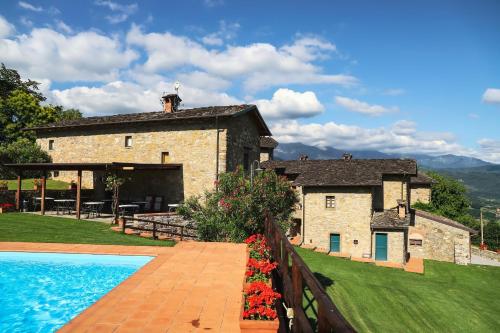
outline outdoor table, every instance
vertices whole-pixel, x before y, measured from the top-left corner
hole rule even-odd
[[[174,211],[179,207],[180,207],[180,204],[168,204],[169,212]]]
[[[131,203],[134,204],[138,205],[141,212],[144,212],[145,208],[144,210],[145,206],[149,203],[146,201],[135,201]]]
[[[63,214],[66,212],[68,212],[68,214],[71,214],[71,212],[74,207],[75,200],[73,199],[55,199],[54,202],[56,205],[56,214],[59,215],[59,211],[61,210]]]
[[[121,204],[120,206],[119,204],[120,216],[133,216],[134,212],[139,208],[139,205],[135,204]],[[131,213],[131,215],[126,215],[127,212]]]
[[[101,201],[91,201],[87,202],[83,202],[83,205],[87,207],[85,209],[87,213],[87,218],[90,218],[91,214],[92,215],[95,217],[99,217],[101,212],[102,207],[104,203]]]
[[[39,201],[41,202],[42,198],[40,197],[35,197],[34,200],[34,207],[33,211],[37,211],[36,210],[38,204],[38,200]],[[49,197],[45,197],[45,201],[53,201],[54,199],[55,198]]]

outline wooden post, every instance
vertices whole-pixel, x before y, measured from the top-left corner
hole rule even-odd
[[[45,215],[45,207],[46,189],[46,175],[44,174],[41,179],[41,215]]]
[[[153,220],[153,239],[157,239],[156,232],[156,224]]]
[[[183,241],[184,230],[184,226],[181,226],[181,230],[180,241]]]
[[[318,302],[317,324],[318,333],[319,332],[327,332],[331,331],[328,321],[325,311],[325,310],[322,304]]]
[[[300,270],[300,269],[292,255],[292,296],[293,300],[292,305],[295,315],[293,321],[294,332],[298,332],[299,328],[297,321],[297,315],[301,310],[302,312],[303,292],[302,276]]]
[[[82,170],[78,170],[77,179],[77,186],[76,205],[76,218],[79,219],[80,219],[81,215],[81,188],[82,174]]]
[[[17,177],[17,183],[16,200],[16,209],[17,211],[21,211],[22,207],[21,208],[21,203],[22,195],[21,197],[22,179],[22,175],[20,171]]]

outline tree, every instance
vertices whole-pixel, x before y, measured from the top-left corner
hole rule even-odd
[[[22,138],[8,145],[0,146],[0,162],[5,163],[44,163],[51,162],[51,159],[47,152],[43,151],[39,145],[25,138]],[[3,168],[0,164],[0,179],[11,179],[16,177],[14,170],[7,168]],[[41,176],[40,172],[34,171],[24,172],[24,177],[37,177]]]
[[[35,126],[39,126],[58,121],[79,118],[83,115],[78,110],[74,109],[65,110],[62,106],[51,105],[51,104],[42,105],[41,102],[45,101],[45,98],[38,90],[39,83],[31,80],[23,81],[16,70],[7,68],[2,64],[0,70],[0,144],[9,144],[16,141],[21,138],[25,138],[33,142],[35,141],[35,134],[31,131],[26,131],[23,129]]]
[[[294,205],[298,202],[297,195],[286,178],[278,176],[272,171],[263,171],[255,177],[252,185],[241,167],[235,172],[221,174],[217,189],[205,193],[204,203],[200,202],[200,198],[193,197],[188,199],[185,204],[180,207],[178,211],[183,216],[194,220],[197,224],[199,239],[206,241],[226,241],[241,242],[250,235],[257,233],[263,233],[265,216],[268,212],[283,229],[289,228],[289,221]]]
[[[118,213],[117,209],[119,202],[119,192],[120,188],[126,181],[126,179],[120,177],[116,174],[109,174],[106,178],[105,182],[106,190],[107,191],[111,191],[112,193],[112,210],[113,216],[117,217]]]
[[[469,227],[477,230],[479,227],[479,222],[470,215],[469,211],[471,203],[467,195],[467,189],[462,183],[450,177],[442,175],[436,172],[428,172],[427,175],[434,179],[435,183],[431,186],[431,200],[428,204],[420,202],[415,203],[412,207],[431,212],[457,221]]]

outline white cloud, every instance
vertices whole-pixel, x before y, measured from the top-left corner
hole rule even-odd
[[[496,140],[484,138],[480,140],[479,139],[478,143],[480,147],[480,151],[477,157],[488,161],[496,163],[500,163],[500,140]]]
[[[396,107],[390,107],[390,108],[375,104],[371,105],[367,103],[358,100],[340,96],[335,96],[335,102],[339,105],[345,108],[350,111],[365,114],[374,116],[378,116],[385,113],[397,112],[400,110]]]
[[[178,74],[177,77],[178,81],[183,85],[194,87],[211,91],[218,91],[227,89],[231,84],[231,82],[216,76],[211,75],[205,72],[193,71],[194,72],[182,73]]]
[[[14,26],[7,21],[4,17],[0,15],[0,38],[8,37],[9,36],[15,32],[15,30]]]
[[[137,3],[129,4],[122,4],[111,1],[105,0],[96,0],[95,3],[98,6],[106,7],[110,9],[110,10],[116,14],[109,15],[105,16],[109,23],[114,24],[120,23],[126,21],[129,17],[129,16],[133,14],[137,11],[138,7]]]
[[[21,16],[19,20],[20,23],[25,26],[29,28],[31,28],[33,26],[33,22],[26,17],[25,16]]]
[[[57,20],[55,21],[57,29],[67,34],[69,34],[73,33],[73,29],[64,22],[61,20]]]
[[[483,102],[491,104],[500,104],[500,89],[492,88],[488,88],[484,93],[482,98]]]
[[[124,49],[119,40],[102,35],[92,31],[81,32],[71,37],[47,28],[41,29],[33,29],[29,35],[20,35],[12,39],[0,39],[0,52],[3,61],[10,67],[18,69],[21,73],[30,77],[36,77],[48,79],[55,81],[110,81],[117,78],[120,69],[128,67],[132,61],[138,57],[137,53],[129,49]]]
[[[212,46],[220,46],[224,44],[224,41],[229,40],[235,38],[240,27],[239,23],[226,23],[223,19],[219,23],[219,29],[217,32],[213,33],[207,35],[202,38],[202,42],[207,45]]]
[[[39,12],[43,11],[43,8],[40,6],[35,6],[27,2],[23,1],[19,1],[18,4],[21,8],[32,11]]]
[[[284,88],[279,88],[273,95],[271,100],[262,99],[254,102],[258,107],[261,112],[266,119],[284,119],[286,118],[291,119],[314,116],[324,111],[324,106],[320,103],[313,91],[307,91],[303,93]]]
[[[178,69],[183,66],[196,68],[211,74],[230,79],[240,78],[243,82],[243,87],[250,91],[255,92],[273,86],[287,84],[315,84],[326,83],[344,85],[351,85],[357,82],[356,78],[349,75],[338,75],[324,74],[321,69],[311,62],[323,57],[332,50],[332,45],[328,45],[321,42],[315,42],[308,36],[306,41],[299,39],[292,44],[278,48],[268,43],[257,43],[244,46],[227,46],[223,51],[206,49],[202,44],[183,36],[179,36],[169,33],[143,33],[138,26],[133,25],[127,36],[127,43],[142,47],[147,51],[147,59],[144,65],[144,70],[152,73],[165,70]]]
[[[340,124],[334,122],[301,124],[296,121],[282,121],[274,124],[270,129],[279,142],[299,142],[320,147],[331,146],[339,149],[354,150],[377,150],[388,153],[422,153],[434,155],[450,153],[455,154],[471,155],[472,151],[466,149],[453,140],[455,139],[447,133],[433,133],[433,135],[416,131],[414,123],[405,121],[396,123],[391,127],[369,128]]]
[[[160,81],[153,85],[149,86],[145,86],[135,83],[119,81],[114,81],[99,87],[95,87],[77,86],[72,88],[61,90],[53,90],[49,96],[49,102],[62,105],[68,108],[78,108],[87,116],[118,114],[140,112],[158,111],[162,109],[160,98],[163,92],[172,90],[173,82]],[[220,105],[241,104],[241,101],[224,93],[212,92],[197,88],[183,85],[181,88],[181,96],[185,101],[181,106],[182,108],[212,105]]]
[[[224,0],[203,0],[204,5],[207,7],[211,7],[222,6],[224,4]]]

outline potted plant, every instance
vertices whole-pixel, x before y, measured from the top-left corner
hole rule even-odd
[[[240,332],[259,332],[264,333],[277,332],[279,328],[279,321],[277,317],[276,306],[276,301],[281,299],[281,294],[277,293],[269,286],[262,282],[258,281],[250,284],[245,290],[243,297],[240,319]]]
[[[34,185],[33,184],[34,191],[38,191],[39,189],[40,187],[41,189],[42,183],[41,179],[37,179],[35,178],[33,183]]]
[[[75,190],[77,189],[77,185],[75,181],[73,180],[71,180],[69,185],[68,188],[70,190]]]
[[[271,286],[271,273],[277,267],[277,263],[270,260],[270,249],[264,236],[260,234],[254,234],[246,239],[245,242],[247,245],[248,254],[247,259],[247,269],[245,273],[245,278],[243,286],[245,290],[249,283],[259,281]]]
[[[0,180],[0,190],[8,190],[8,182],[5,180]]]

